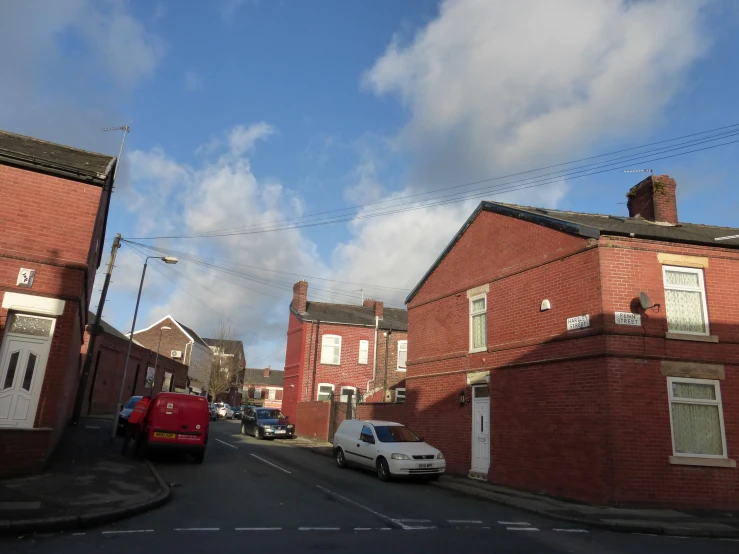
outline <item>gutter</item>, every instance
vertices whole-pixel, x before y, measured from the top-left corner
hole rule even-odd
[[[34,157],[28,158],[17,157],[7,153],[0,153],[0,162],[5,164],[65,178],[88,184],[93,184],[104,187],[107,177],[101,179],[100,174],[83,172],[71,167],[46,161],[42,163]]]

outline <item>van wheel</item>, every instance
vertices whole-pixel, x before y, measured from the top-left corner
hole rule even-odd
[[[376,468],[378,477],[381,481],[385,482],[389,481],[391,476],[390,474],[389,467],[387,462],[384,458],[380,458],[377,462]]]
[[[347,465],[344,453],[342,449],[340,448],[336,448],[335,451],[335,459],[337,467],[341,468],[345,468],[348,466]]]
[[[194,454],[195,462],[199,464],[203,463],[205,451],[201,450],[202,451],[199,451]]]

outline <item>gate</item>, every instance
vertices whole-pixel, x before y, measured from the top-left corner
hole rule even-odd
[[[331,393],[330,398],[331,408],[330,406],[328,441],[333,442],[334,435],[340,424],[345,420],[356,419],[357,406],[362,400],[362,396],[361,391],[357,390],[356,397],[350,389],[347,395],[347,400],[342,402],[340,399],[336,399],[334,393]]]

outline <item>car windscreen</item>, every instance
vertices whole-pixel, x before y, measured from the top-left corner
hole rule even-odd
[[[261,410],[257,410],[257,419],[284,419],[284,415],[278,410],[268,410],[265,409]]]
[[[130,398],[128,402],[125,404],[124,409],[132,409],[135,407],[136,403],[142,399],[142,396],[135,396]]]
[[[421,439],[412,431],[406,427],[402,426],[375,426],[374,428],[379,441],[387,443],[392,442],[421,442]]]

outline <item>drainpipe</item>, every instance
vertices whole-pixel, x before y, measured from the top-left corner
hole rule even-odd
[[[374,342],[373,361],[373,375],[372,380],[367,382],[367,390],[368,394],[370,390],[370,383],[372,383],[374,389],[376,379],[377,363],[378,334],[379,316],[375,316]]]
[[[316,383],[317,360],[318,352],[318,346],[320,335],[320,319],[316,323],[316,338],[314,355],[313,364],[312,376],[311,395],[311,400],[317,398],[315,389]]]
[[[385,354],[385,368],[383,386],[383,402],[387,395],[387,376],[388,364],[389,344],[390,336],[392,333],[392,328],[388,329],[390,330],[385,334],[386,341],[385,348],[386,349]]]

